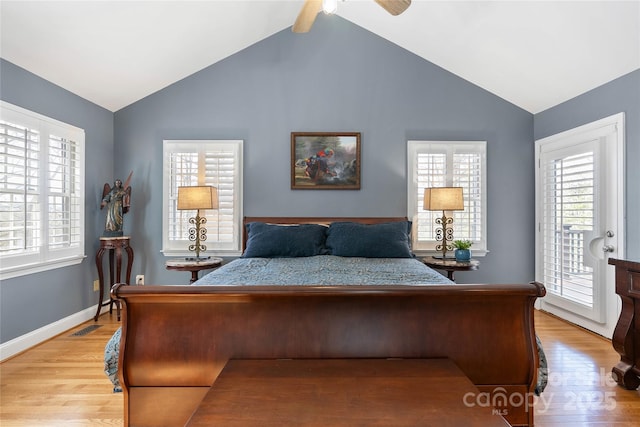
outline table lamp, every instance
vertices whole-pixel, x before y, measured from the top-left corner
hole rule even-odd
[[[463,191],[462,187],[434,187],[432,188],[425,188],[424,195],[424,210],[437,211],[442,211],[442,217],[436,218],[435,223],[441,226],[436,228],[436,241],[443,242],[434,248],[438,251],[442,251],[442,256],[437,256],[433,258],[447,258],[446,253],[454,248],[449,244],[453,239],[453,217],[447,217],[445,211],[464,210]]]
[[[192,260],[207,259],[200,257],[200,252],[206,251],[206,246],[200,242],[206,241],[206,235],[207,231],[204,225],[207,221],[205,216],[200,216],[200,209],[218,209],[218,200],[217,189],[212,186],[189,186],[187,187],[178,187],[177,210],[196,210],[196,216],[189,219],[189,223],[195,225],[189,229],[189,240],[196,243],[189,245],[189,251],[195,251],[196,257],[187,259]]]

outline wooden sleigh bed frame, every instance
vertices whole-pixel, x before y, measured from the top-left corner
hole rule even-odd
[[[489,401],[498,413],[513,425],[533,426],[533,396],[538,370],[538,354],[534,329],[534,301],[545,294],[544,286],[536,283],[524,284],[442,285],[418,286],[183,286],[113,286],[112,296],[122,302],[123,311],[119,361],[119,374],[124,394],[125,426],[184,426],[229,359],[263,359],[450,358],[477,387],[481,393],[470,404],[486,405]],[[329,222],[337,218],[247,218],[247,222],[254,220],[284,223]],[[372,223],[394,220],[389,218],[347,218],[351,221]]]

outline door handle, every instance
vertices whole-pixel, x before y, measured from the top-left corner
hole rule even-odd
[[[614,252],[614,250],[615,250],[613,245],[605,245],[602,247],[602,251],[605,252]]]

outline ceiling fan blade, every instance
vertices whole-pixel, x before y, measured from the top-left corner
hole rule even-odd
[[[379,5],[392,15],[396,16],[404,12],[411,4],[411,0],[375,0]]]
[[[304,33],[308,32],[311,28],[315,20],[317,15],[321,9],[322,5],[322,0],[306,0],[292,28],[293,33]]]

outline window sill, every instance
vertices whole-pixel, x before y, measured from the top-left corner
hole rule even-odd
[[[5,280],[14,278],[33,274],[74,265],[80,264],[86,256],[83,255],[76,256],[60,259],[20,266],[2,268],[0,271],[0,280]]]

